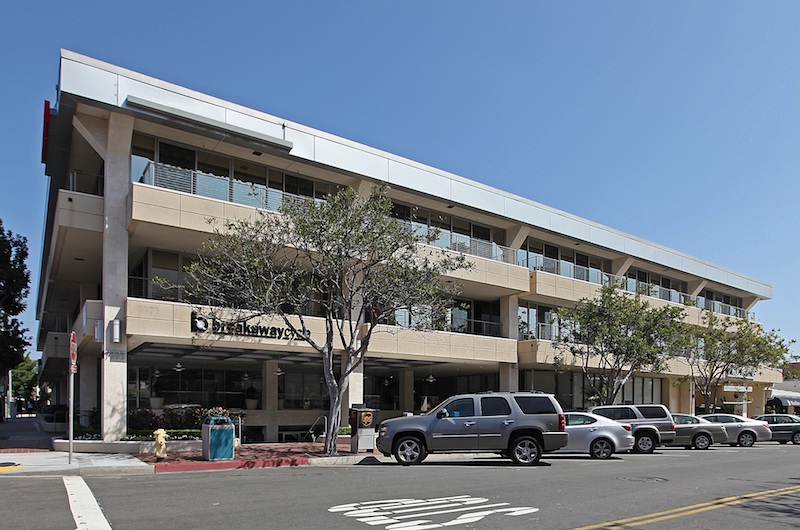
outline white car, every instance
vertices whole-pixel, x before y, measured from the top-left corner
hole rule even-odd
[[[714,413],[699,416],[711,422],[724,424],[728,437],[726,442],[732,446],[750,447],[756,442],[770,441],[772,437],[772,432],[767,422],[737,415],[724,413]]]
[[[614,453],[630,451],[633,447],[635,439],[630,425],[622,423],[594,414],[586,412],[565,412],[566,422],[566,432],[570,435],[567,445],[555,453],[587,453],[594,458],[606,459],[611,457]]]

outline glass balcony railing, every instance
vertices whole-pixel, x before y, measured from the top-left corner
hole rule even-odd
[[[694,298],[690,295],[679,291],[640,281],[633,278],[616,276],[598,269],[580,266],[566,261],[549,258],[539,255],[531,255],[527,259],[521,258],[519,264],[527,267],[532,271],[540,271],[589,282],[599,285],[608,285],[615,282],[623,289],[629,292],[640,292],[646,296],[656,298],[678,304],[689,305],[694,305],[699,308],[722,314],[744,319],[751,317],[745,309],[716,301],[706,299],[700,296]]]
[[[89,194],[99,196],[103,196],[104,192],[104,177],[76,170],[70,172],[69,177],[69,190],[71,191]]]
[[[298,198],[307,199],[311,197],[293,195],[264,185],[240,181],[235,178],[225,177],[150,161],[137,160],[132,178],[133,181],[182,192],[268,210],[277,211],[285,201]],[[478,239],[448,231],[442,231],[441,237],[432,243],[433,246],[511,264],[516,264],[516,252],[511,249],[492,242]],[[409,230],[412,225],[408,223]]]
[[[284,201],[298,198],[319,200],[323,199],[295,195],[260,184],[242,181],[237,179],[150,161],[143,164],[135,164],[139,169],[135,170],[132,177],[133,181],[181,192],[268,210],[277,211]]]
[[[475,238],[465,235],[455,233],[448,230],[440,230],[440,234],[438,238],[430,243],[430,245],[439,248],[460,252],[465,254],[516,265],[516,251],[509,248],[490,241]],[[424,225],[413,224],[407,221],[399,220],[397,221],[409,230],[426,230],[428,226]]]

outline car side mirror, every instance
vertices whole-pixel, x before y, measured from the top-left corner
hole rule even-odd
[[[436,417],[439,419],[449,416],[449,415],[446,408],[443,408],[438,411],[437,410]]]

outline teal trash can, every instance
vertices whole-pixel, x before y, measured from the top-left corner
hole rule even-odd
[[[202,426],[202,455],[203,459],[211,461],[226,460],[232,460],[234,457],[234,426],[230,418],[222,416],[210,416],[205,419]]]

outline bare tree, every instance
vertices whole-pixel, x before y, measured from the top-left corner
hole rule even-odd
[[[438,323],[459,287],[457,282],[444,282],[442,277],[471,266],[464,256],[429,246],[439,235],[437,230],[427,228],[415,231],[392,216],[392,204],[385,187],[374,187],[363,197],[349,187],[322,200],[286,198],[278,213],[260,211],[252,219],[229,222],[215,233],[189,271],[191,279],[186,289],[194,303],[203,304],[202,311],[215,312],[215,317],[230,322],[243,322],[261,315],[278,316],[295,337],[304,341],[320,354],[330,402],[329,417],[325,439],[325,453],[335,455],[342,401],[352,372],[363,362],[374,332],[383,318],[403,309],[414,314],[413,325],[421,329],[430,328]],[[312,336],[307,325],[312,314],[324,320],[324,336]],[[337,355],[343,356],[338,377],[335,370]]]

